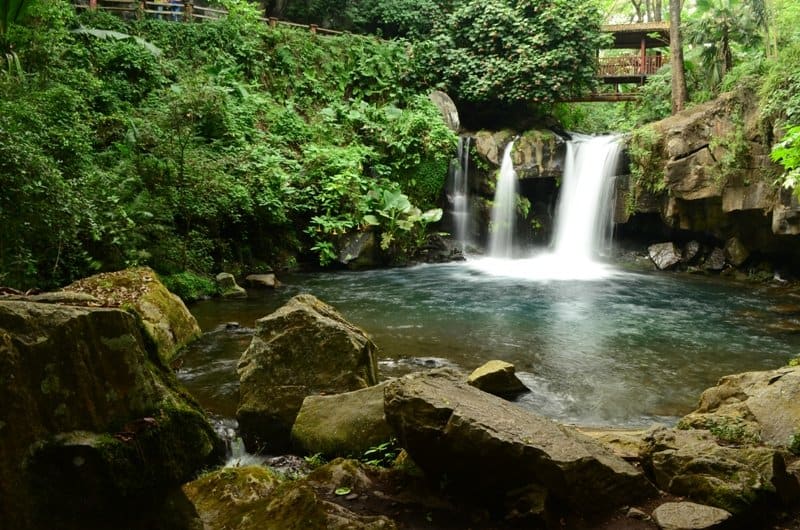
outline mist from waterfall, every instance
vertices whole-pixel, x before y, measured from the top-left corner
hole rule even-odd
[[[489,254],[493,258],[511,258],[513,254],[513,239],[516,216],[517,188],[518,188],[517,177],[511,157],[514,141],[511,141],[505,149],[496,186],[491,216]]]
[[[495,206],[492,212],[492,230],[488,258],[472,262],[471,267],[492,275],[521,278],[539,281],[558,280],[595,280],[605,278],[618,272],[598,259],[609,247],[613,224],[612,213],[614,182],[621,151],[620,136],[603,136],[595,137],[575,134],[567,145],[567,152],[554,224],[555,230],[550,250],[525,259],[511,259],[513,251],[513,220],[515,216],[517,178],[510,159],[510,147],[506,150],[495,197]]]

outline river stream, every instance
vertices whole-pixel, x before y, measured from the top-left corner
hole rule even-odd
[[[483,261],[370,271],[286,275],[280,278],[284,286],[274,291],[250,291],[250,298],[239,300],[208,300],[189,307],[206,334],[186,350],[178,377],[210,412],[223,417],[234,417],[238,396],[237,361],[250,342],[255,320],[270,313],[295,294],[307,292],[334,306],[349,320],[367,331],[380,348],[379,367],[383,378],[438,366],[456,366],[469,371],[494,358],[514,363],[522,380],[532,391],[517,398],[520,405],[564,422],[586,425],[646,426],[654,422],[671,423],[694,408],[700,393],[727,373],[776,368],[800,352],[800,336],[767,331],[767,326],[778,318],[769,307],[790,302],[781,289],[755,284],[737,284],[717,279],[678,274],[625,272],[611,268],[599,278],[584,280],[542,279],[516,274],[490,274]],[[242,327],[230,329],[225,324],[236,321]]]

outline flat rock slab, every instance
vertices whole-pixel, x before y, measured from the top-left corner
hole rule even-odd
[[[564,426],[467,385],[458,375],[447,369],[408,375],[389,384],[385,396],[385,412],[400,441],[417,464],[430,476],[445,476],[455,487],[488,503],[515,490],[536,486],[546,491],[555,504],[584,512],[604,511],[621,504],[628,504],[656,492],[640,470],[614,455],[599,443],[571,428]]]
[[[669,502],[661,505],[654,510],[652,515],[654,520],[661,530],[702,530],[718,528],[731,517],[731,513],[721,509],[690,502]]]

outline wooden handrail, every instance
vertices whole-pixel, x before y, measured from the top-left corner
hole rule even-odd
[[[227,10],[195,5],[190,1],[172,0],[77,0],[72,3],[76,9],[97,10],[119,13],[134,13],[141,17],[158,18],[169,21],[199,21],[220,19],[228,14]],[[273,18],[260,17],[259,20],[268,24],[272,27],[281,26],[307,30],[314,34],[325,35],[343,35],[348,33],[321,27],[315,24],[306,25]]]

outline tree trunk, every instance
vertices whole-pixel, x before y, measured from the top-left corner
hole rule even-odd
[[[653,21],[657,22],[661,22],[662,20],[662,0],[654,0],[654,16]]]
[[[670,24],[671,87],[672,95],[672,110],[673,114],[684,109],[688,97],[685,76],[681,30],[681,0],[669,0]]]

